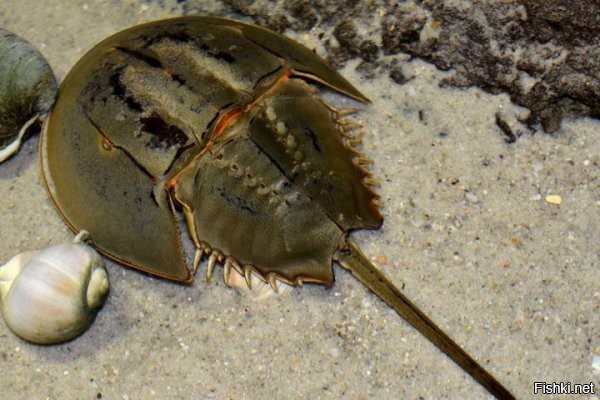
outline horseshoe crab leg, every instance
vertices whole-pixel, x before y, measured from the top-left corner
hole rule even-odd
[[[382,300],[391,307],[402,317],[426,337],[496,398],[502,400],[510,400],[516,398],[488,372],[470,356],[414,304],[399,291],[366,257],[353,241],[347,238],[345,243],[335,253],[334,258],[342,267],[350,272]]]

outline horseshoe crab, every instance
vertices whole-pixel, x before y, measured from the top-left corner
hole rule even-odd
[[[211,276],[216,263],[223,263],[225,282],[233,269],[245,277],[249,286],[253,275],[277,289],[277,280],[295,286],[308,282],[333,285],[332,261],[339,263],[415,327],[496,397],[509,400],[514,397],[401,293],[361,252],[348,235],[353,229],[378,229],[384,220],[378,209],[378,198],[372,189],[373,179],[362,165],[369,162],[353,145],[353,139],[342,117],[344,110],[335,110],[316,96],[316,89],[308,83],[321,85],[364,103],[369,100],[309,49],[285,37],[263,28],[230,20],[208,17],[184,17],[136,26],[104,40],[82,58],[64,80],[56,104],[44,128],[41,141],[42,170],[49,194],[62,217],[73,230],[88,229],[100,251],[117,261],[154,275],[181,282],[192,282],[202,256],[208,256],[207,277]],[[194,263],[187,264],[181,234],[189,236],[196,249]]]

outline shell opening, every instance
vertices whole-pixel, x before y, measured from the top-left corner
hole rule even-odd
[[[108,293],[109,287],[109,283],[107,271],[104,267],[96,267],[92,272],[88,286],[86,296],[87,304],[90,310],[94,310],[98,308],[103,304],[106,297]]]

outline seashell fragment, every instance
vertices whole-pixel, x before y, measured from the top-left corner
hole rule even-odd
[[[52,70],[42,55],[32,46],[28,42],[9,32],[0,28],[0,162],[2,162],[18,151],[22,138],[31,126],[39,120],[48,112],[53,104],[57,94],[57,84]]]
[[[562,201],[562,199],[560,195],[552,194],[550,194],[545,197],[545,201],[550,204],[557,205],[561,205]]]
[[[73,339],[85,331],[91,324],[106,298],[109,287],[108,275],[102,257],[93,249],[82,242],[88,233],[83,230],[75,239],[73,243],[64,243],[38,251],[29,251],[15,256],[6,264],[0,267],[0,297],[2,313],[6,323],[15,334],[30,342],[40,344],[55,344]]]

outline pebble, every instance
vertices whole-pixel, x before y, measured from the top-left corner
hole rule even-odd
[[[477,196],[474,193],[466,191],[468,192],[465,193],[465,197],[469,202],[473,203],[477,203],[479,200]]]
[[[331,347],[328,352],[331,357],[336,358],[338,357],[340,352],[339,348],[335,347]]]
[[[387,265],[388,263],[388,258],[386,256],[380,255],[381,256],[376,256],[375,259],[377,262],[378,263],[382,265]]]
[[[594,354],[593,357],[592,366],[594,370],[600,371],[600,355]]]
[[[560,195],[556,195],[552,194],[550,195],[546,195],[545,200],[546,202],[550,204],[559,205],[562,203],[562,199]]]

